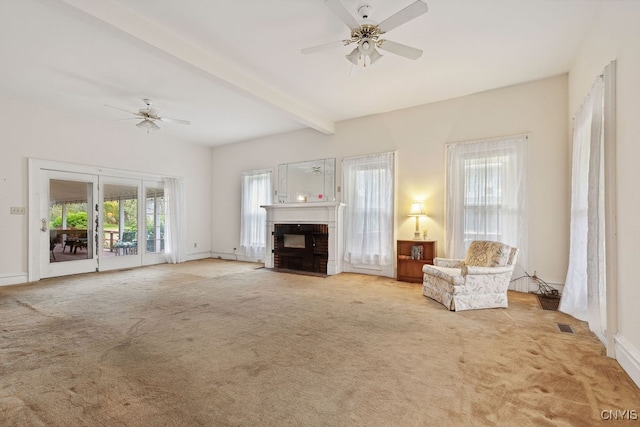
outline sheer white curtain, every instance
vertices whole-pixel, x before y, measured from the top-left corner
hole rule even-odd
[[[582,320],[588,321],[590,328],[604,343],[604,332],[606,328],[605,303],[605,240],[603,134],[604,110],[604,79],[600,76],[594,83],[589,94],[575,116],[573,142],[571,216],[569,266],[561,300],[559,310]]]
[[[345,210],[345,261],[354,266],[385,266],[392,265],[393,259],[394,152],[346,158],[342,162],[343,201],[346,205]]]
[[[271,204],[272,185],[271,174],[271,170],[264,169],[243,172],[241,176],[242,183],[241,210],[241,227],[240,244],[242,252],[245,256],[254,259],[263,259],[265,255],[267,234],[266,225],[266,210],[259,206],[264,205]]]
[[[185,189],[184,180],[176,178],[164,178],[165,226],[165,256],[168,263],[180,263],[185,261],[186,257],[186,212]]]
[[[490,240],[499,241],[519,248],[518,264],[526,271],[528,239],[527,227],[528,221],[527,188],[527,135],[515,135],[484,140],[447,144],[446,149],[446,228],[445,250],[448,257],[464,258],[470,242],[474,240]]]

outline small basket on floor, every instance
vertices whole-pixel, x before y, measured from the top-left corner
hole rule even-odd
[[[560,295],[548,295],[536,294],[541,307],[545,310],[556,311],[558,310],[560,299]]]

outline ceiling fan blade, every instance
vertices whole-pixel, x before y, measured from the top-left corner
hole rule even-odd
[[[178,119],[162,117],[160,117],[157,119],[163,122],[170,122],[179,124],[190,125],[191,123],[190,121]]]
[[[112,108],[129,113],[138,116],[140,115],[139,112],[135,112],[127,110],[117,107],[105,104],[103,105]]]
[[[383,50],[409,59],[416,60],[421,56],[423,52],[422,50],[398,43],[387,40],[380,40],[378,47]]]
[[[326,43],[319,45],[302,49],[301,52],[303,54],[310,54],[322,51],[327,49],[336,47],[340,46],[344,46],[349,43],[346,42],[348,41],[335,41],[327,43]]]
[[[356,29],[360,27],[357,21],[349,11],[343,5],[340,0],[325,0],[325,4],[329,7],[350,30]]]
[[[378,24],[378,27],[381,33],[385,33],[427,12],[428,8],[427,4],[419,0],[418,0]]]

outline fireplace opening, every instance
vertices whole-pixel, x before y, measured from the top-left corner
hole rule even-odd
[[[304,234],[283,234],[283,246],[286,248],[298,248],[302,249],[306,248],[306,240]]]
[[[328,248],[328,224],[275,224],[273,236],[274,240],[273,250],[274,256],[274,268],[278,269],[302,271],[316,273],[327,274]]]

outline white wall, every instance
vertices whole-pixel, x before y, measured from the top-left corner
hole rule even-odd
[[[638,254],[638,243],[640,239],[640,222],[637,217],[640,210],[640,197],[636,187],[640,179],[640,169],[638,162],[640,155],[640,24],[640,2],[632,1],[602,2],[596,19],[570,71],[569,79],[570,117],[574,115],[590,88],[595,78],[611,60],[616,60],[617,68],[616,115],[617,182],[618,256],[618,323],[616,357],[640,387],[640,311],[637,306],[640,301],[640,287],[638,283],[638,274],[635,270]]]
[[[28,264],[27,215],[10,215],[10,207],[28,207],[28,181],[27,158],[35,158],[165,175],[184,177],[187,191],[188,249],[190,257],[209,256],[211,229],[211,179],[210,148],[172,141],[160,133],[146,135],[132,125],[126,127],[119,123],[94,122],[77,117],[71,117],[56,111],[0,98],[0,235],[2,239],[2,255],[0,259],[0,284],[20,283],[26,279]],[[197,241],[198,249],[192,248]]]
[[[421,228],[428,227],[430,239],[437,239],[439,255],[444,257],[444,145],[450,142],[530,132],[531,201],[532,211],[530,226],[529,271],[536,270],[539,276],[551,283],[564,283],[568,258],[569,178],[567,167],[569,160],[567,116],[567,76],[563,75],[529,83],[436,103],[337,123],[335,135],[324,135],[314,131],[304,130],[216,148],[212,152],[214,198],[212,252],[228,258],[234,247],[239,248],[240,173],[245,169],[272,168],[275,172],[279,163],[335,157],[339,160],[346,156],[397,150],[398,156],[398,213],[396,221],[397,238],[413,238],[415,221],[406,215],[414,198],[425,197],[429,218],[421,223]],[[339,175],[336,184],[341,185]]]

